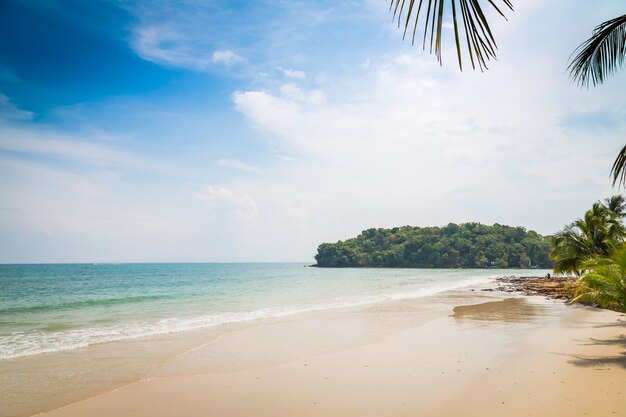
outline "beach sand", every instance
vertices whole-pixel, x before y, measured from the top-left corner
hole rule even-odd
[[[626,416],[626,318],[618,313],[579,306],[567,306],[556,300],[467,291],[454,291],[427,299],[402,300],[353,308],[316,312],[164,337],[105,344],[66,352],[36,356],[0,365],[3,376],[14,375],[13,388],[4,387],[2,416],[38,414],[46,417],[99,416],[379,416]],[[27,374],[38,374],[27,391]],[[79,384],[69,374],[76,374],[81,369]]]

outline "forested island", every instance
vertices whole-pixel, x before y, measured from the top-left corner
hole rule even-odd
[[[388,229],[382,228],[373,228],[363,231],[358,237],[335,243],[324,243],[319,246],[315,257],[318,267],[404,267],[427,268],[525,268],[530,267],[552,268],[553,264],[549,257],[551,246],[551,238],[543,236],[533,231],[528,231],[522,227],[514,227],[497,224],[490,226],[477,223],[450,224],[444,227],[419,227],[405,226]]]

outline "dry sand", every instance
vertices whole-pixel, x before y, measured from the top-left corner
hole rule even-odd
[[[459,291],[430,299],[405,300],[365,307],[308,314],[232,327],[219,333],[196,332],[163,339],[101,346],[65,353],[66,357],[84,358],[82,368],[91,366],[94,378],[102,372],[103,356],[93,354],[98,350],[137,353],[140,346],[150,346],[151,358],[135,383],[121,378],[114,384],[102,384],[88,392],[69,387],[62,400],[55,403],[56,395],[34,395],[28,409],[23,396],[8,397],[12,402],[2,415],[27,415],[25,411],[69,404],[39,415],[48,417],[99,416],[326,416],[554,416],[626,416],[626,319],[617,313],[577,306],[572,307],[537,297],[507,298],[501,294],[483,294]],[[46,361],[58,360],[58,355],[40,356],[19,363],[22,372]],[[137,369],[137,361],[117,362],[122,369]],[[101,367],[94,367],[86,358],[93,358]]]

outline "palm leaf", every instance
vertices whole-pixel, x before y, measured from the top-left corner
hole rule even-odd
[[[577,54],[568,66],[572,79],[577,82],[580,86],[588,87],[590,82],[595,85],[603,83],[605,79],[623,65],[626,59],[626,14],[602,23],[595,28],[591,37],[580,45],[571,55]]]
[[[613,186],[618,182],[620,186],[622,185],[626,185],[626,146],[624,146],[620,152],[615,160],[611,170],[611,174],[613,178]]]
[[[622,248],[614,252],[611,256],[592,259],[583,264],[583,269],[589,271],[578,281],[575,293],[575,297],[571,302],[593,302],[605,308],[609,308],[617,311],[626,312],[626,249]]]
[[[441,50],[441,41],[444,24],[444,12],[446,4],[451,4],[453,28],[459,68],[463,70],[462,45],[460,33],[462,28],[465,34],[465,41],[471,65],[474,70],[477,64],[481,70],[487,69],[486,61],[496,57],[497,45],[479,0],[390,0],[390,9],[393,9],[393,19],[398,21],[398,27],[404,22],[404,32],[403,37],[405,37],[409,28],[409,23],[413,22],[412,41],[414,45],[420,17],[424,20],[423,31],[422,48],[426,49],[428,37],[430,53],[434,52],[440,64],[442,63]],[[497,7],[494,0],[485,0],[499,15],[505,16],[501,9]],[[513,6],[510,0],[498,0],[511,10],[513,10]]]
[[[622,194],[618,194],[604,200],[605,207],[615,214],[617,218],[622,218],[626,216],[626,199]],[[626,159],[626,147],[621,151],[624,152],[624,156]]]

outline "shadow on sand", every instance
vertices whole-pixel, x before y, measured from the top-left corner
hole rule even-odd
[[[621,352],[621,354],[616,356],[602,356],[586,357],[571,355],[572,359],[567,362],[576,366],[585,367],[618,366],[626,369],[626,350]],[[592,338],[584,344],[590,345],[611,346],[618,346],[626,349],[626,335],[622,335],[618,337],[610,339],[596,339]]]

